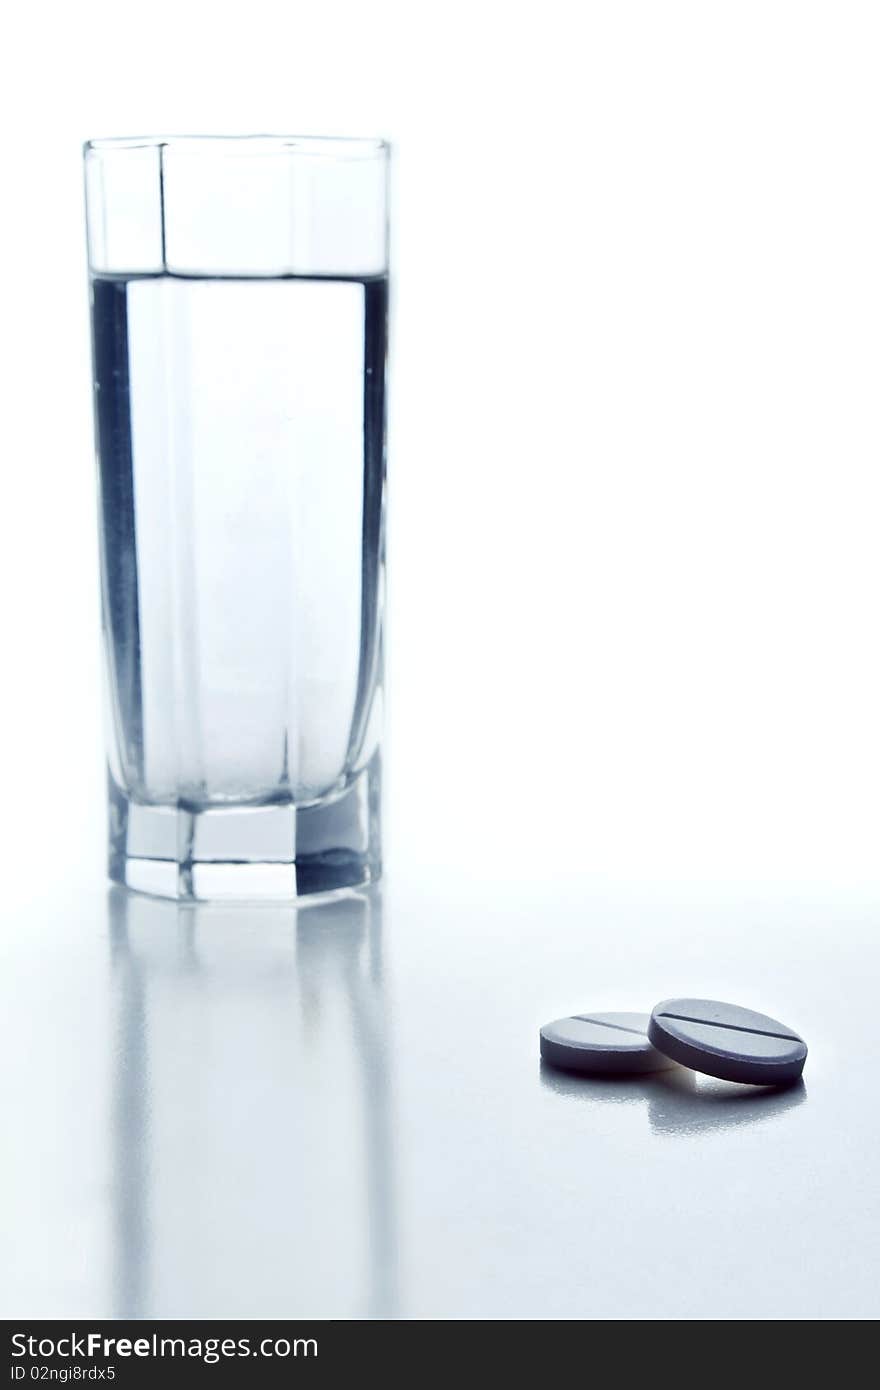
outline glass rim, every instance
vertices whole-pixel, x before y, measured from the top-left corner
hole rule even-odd
[[[83,156],[114,151],[177,148],[247,154],[292,154],[336,160],[358,160],[389,156],[390,142],[380,137],[322,135],[240,134],[160,135],[100,137],[86,140],[83,145]]]

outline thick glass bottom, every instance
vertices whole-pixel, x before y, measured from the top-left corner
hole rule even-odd
[[[367,885],[381,877],[380,789],[381,761],[379,752],[345,788],[316,803],[300,806],[290,803],[194,808],[183,805],[152,805],[134,801],[110,778],[109,878],[138,892],[182,900],[286,901]]]

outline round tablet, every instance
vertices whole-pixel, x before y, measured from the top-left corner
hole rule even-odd
[[[647,1035],[654,1046],[675,1061],[701,1072],[729,1081],[769,1085],[788,1085],[801,1077],[807,1053],[806,1044],[793,1030],[767,1016],[732,1004],[698,999],[671,999],[657,1004],[651,1014]]]
[[[647,1031],[649,1018],[646,1014],[623,1012],[606,1012],[562,1018],[543,1026],[540,1031],[540,1049],[543,1060],[559,1068],[595,1074],[632,1074],[664,1069],[674,1065],[673,1061],[656,1050],[648,1040]]]

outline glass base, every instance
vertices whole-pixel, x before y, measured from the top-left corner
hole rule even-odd
[[[113,881],[136,891],[179,900],[252,900],[285,901],[367,885],[381,877],[380,793],[381,761],[379,752],[343,789],[318,802],[302,805],[283,803],[197,808],[180,805],[152,805],[134,801],[110,778],[109,876]]]

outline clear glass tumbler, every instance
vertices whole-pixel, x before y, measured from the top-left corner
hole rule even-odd
[[[288,898],[364,884],[379,876],[384,545],[388,146],[382,141],[272,136],[92,140],[84,147],[99,488],[103,619],[108,697],[109,869],[111,879],[135,889],[177,898]]]

